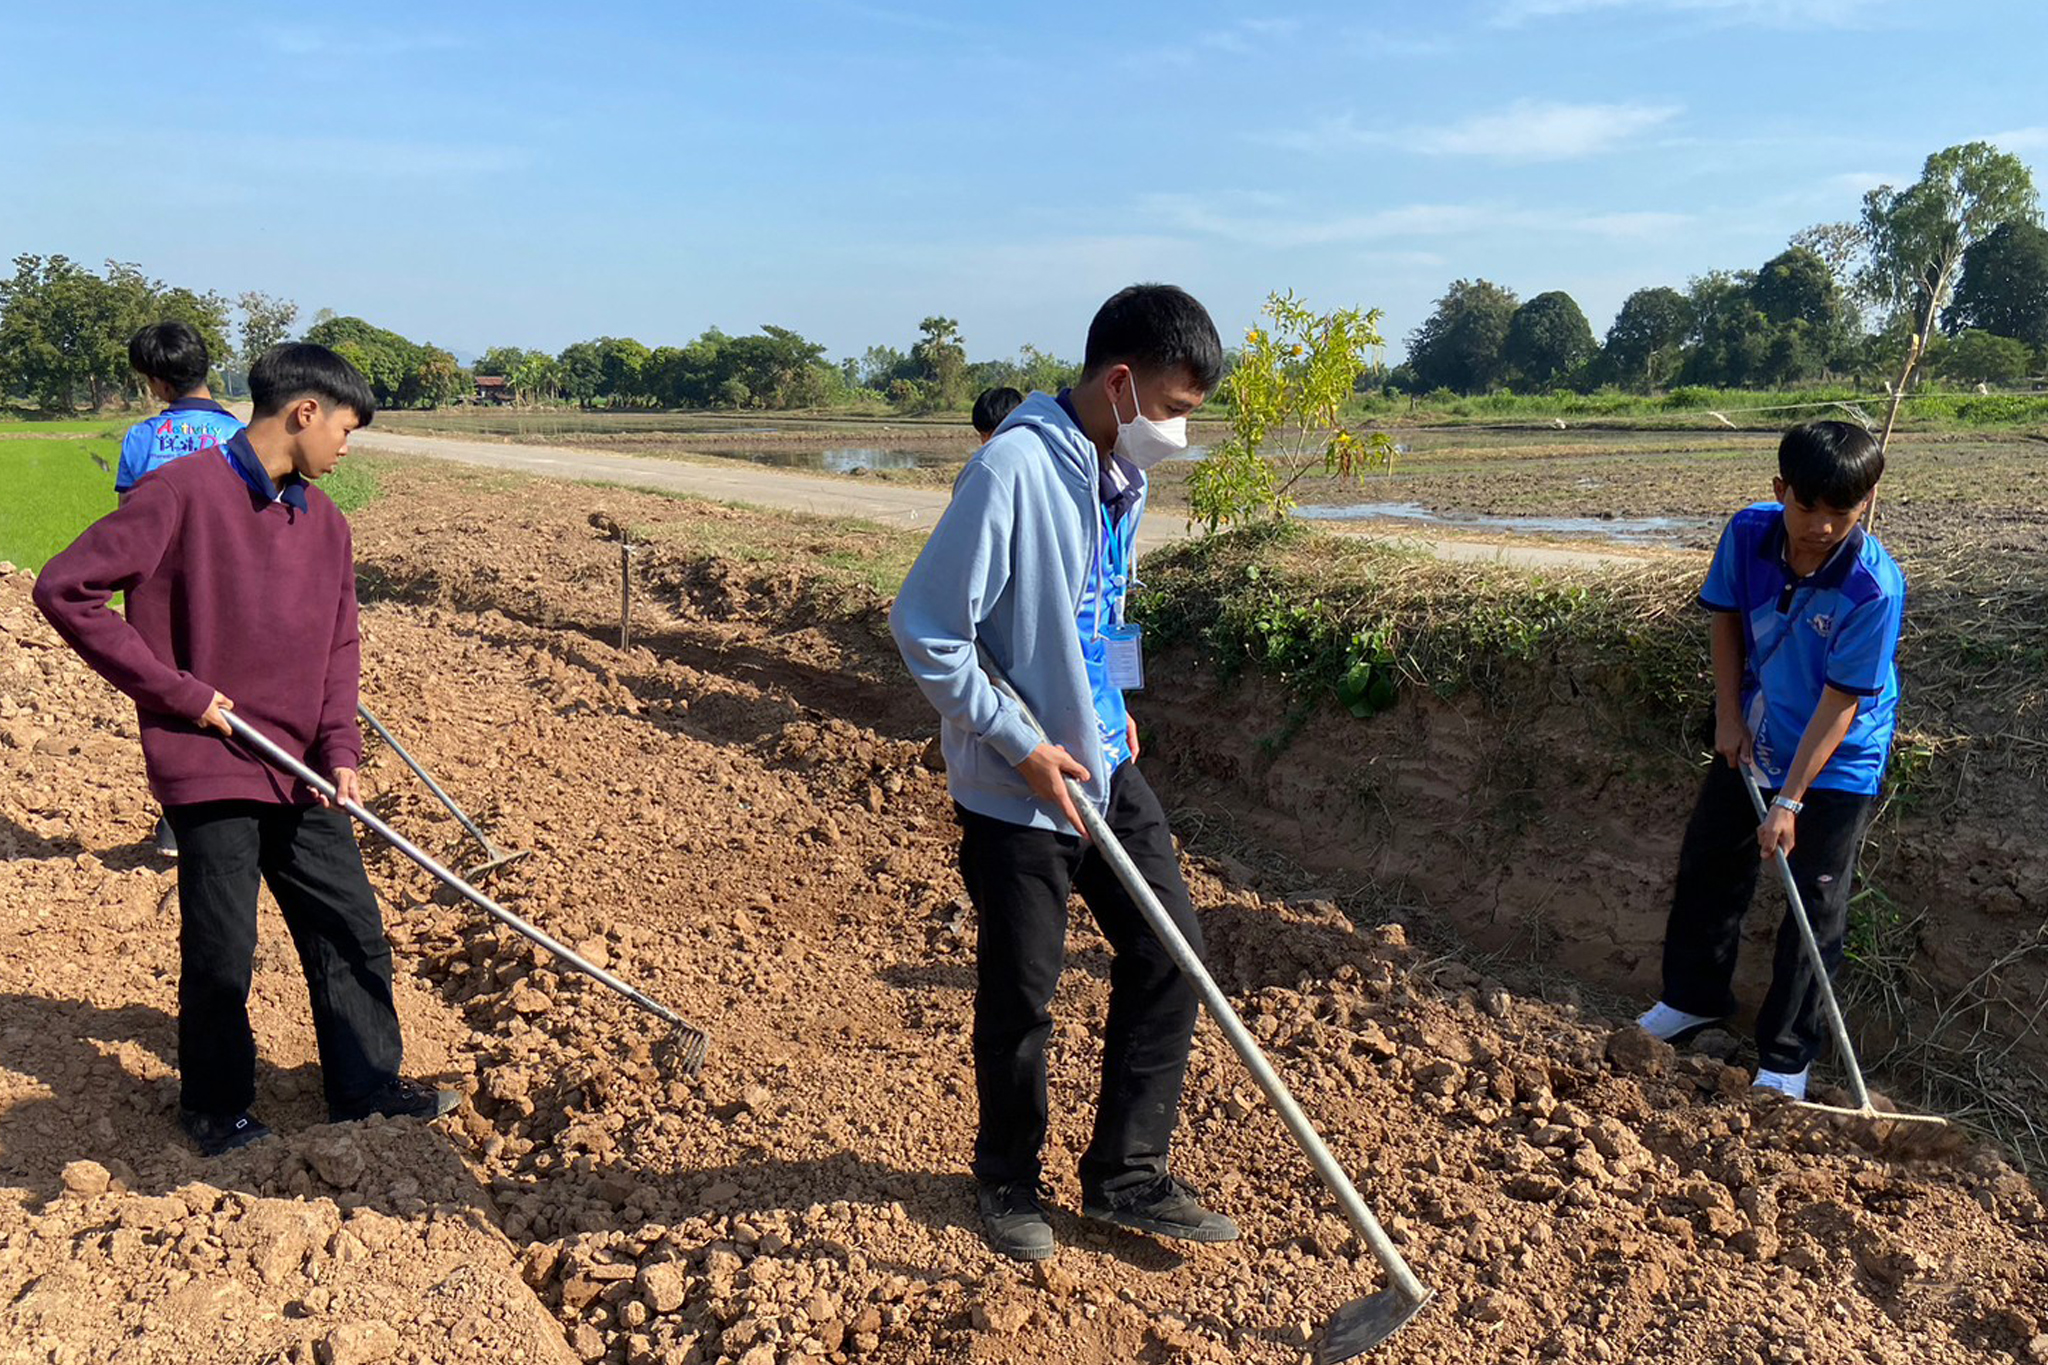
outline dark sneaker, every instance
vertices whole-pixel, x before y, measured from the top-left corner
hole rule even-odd
[[[461,1102],[461,1092],[439,1089],[415,1080],[399,1078],[346,1107],[330,1107],[330,1121],[335,1123],[357,1121],[374,1115],[434,1119],[452,1112]]]
[[[1018,1261],[1037,1261],[1049,1258],[1055,1251],[1054,1236],[1041,1201],[1050,1194],[1050,1190],[1035,1181],[1006,1184],[981,1183],[978,1195],[979,1208],[986,1236],[992,1248],[1000,1254]]]
[[[238,1114],[210,1114],[182,1109],[180,1119],[182,1127],[204,1156],[213,1157],[248,1145],[271,1135],[271,1130],[246,1112]]]
[[[175,833],[169,823],[167,816],[160,815],[156,828],[154,839],[154,849],[158,855],[167,859],[176,860],[179,854]]]
[[[1241,1235],[1237,1226],[1228,1216],[1204,1208],[1195,1192],[1170,1175],[1162,1175],[1147,1184],[1108,1195],[1084,1195],[1082,1214],[1090,1219],[1165,1238],[1207,1243],[1235,1241]]]

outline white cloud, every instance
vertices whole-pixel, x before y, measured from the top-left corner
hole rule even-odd
[[[1290,149],[1324,153],[1357,146],[1396,147],[1426,154],[1487,157],[1511,162],[1544,162],[1581,159],[1608,152],[1643,133],[1664,124],[1681,112],[1680,106],[1633,103],[1569,103],[1524,99],[1496,111],[1475,115],[1450,124],[1394,130],[1363,127],[1349,114],[1326,119],[1308,127],[1263,135],[1261,140]]]
[[[1155,226],[1252,245],[1284,249],[1408,239],[1424,239],[1503,230],[1539,231],[1612,240],[1656,238],[1691,222],[1689,215],[1660,212],[1564,213],[1487,205],[1413,204],[1360,212],[1316,215],[1269,195],[1202,196],[1174,194],[1149,196],[1137,205],[1137,215]]]
[[[1876,17],[1879,12],[1895,8],[1898,0],[1502,0],[1495,11],[1494,23],[1512,26],[1538,20],[1614,10],[1699,14],[1733,23],[1746,23],[1796,28],[1819,27],[1857,27]]]
[[[1201,58],[1219,54],[1230,57],[1250,57],[1292,37],[1302,28],[1299,20],[1282,16],[1243,18],[1225,26],[1204,30],[1190,44],[1153,50],[1127,59],[1126,64],[1148,66],[1156,63],[1186,68],[1196,65]]]
[[[1990,135],[1985,139],[2001,151],[2010,154],[2048,151],[2048,124],[2014,129]]]

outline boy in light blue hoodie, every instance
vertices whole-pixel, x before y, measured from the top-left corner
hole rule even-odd
[[[1166,1170],[1198,1000],[1103,857],[1087,843],[1063,782],[1077,780],[1198,953],[1203,942],[1161,805],[1137,767],[1138,734],[1123,692],[1143,685],[1141,632],[1123,618],[1149,466],[1186,448],[1186,419],[1221,378],[1222,345],[1207,311],[1182,289],[1152,283],[1122,290],[1104,304],[1089,327],[1081,377],[1057,398],[1035,392],[1010,414],[957,478],[953,498],[905,581],[890,615],[892,632],[914,679],[939,713],[948,780],[962,830],[960,871],[980,921],[973,1041],[980,1115],[973,1162],[984,1229],[996,1251],[1022,1261],[1053,1254],[1039,1159],[1049,1124],[1045,1052],[1064,951],[1069,891],[1079,891],[1115,951],[1096,1124],[1080,1169],[1084,1216],[1162,1236],[1197,1241],[1234,1240],[1238,1229]],[[1041,743],[1016,705],[1000,696],[983,672],[977,649],[1012,683],[1052,738]]]

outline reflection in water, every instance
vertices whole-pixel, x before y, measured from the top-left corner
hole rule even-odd
[[[1618,542],[1679,544],[1696,533],[1711,529],[1715,523],[1705,518],[1662,517],[1628,518],[1573,516],[1505,516],[1458,512],[1438,512],[1411,501],[1330,506],[1303,506],[1295,509],[1295,515],[1312,520],[1358,520],[1391,519],[1440,526],[1614,540]]]

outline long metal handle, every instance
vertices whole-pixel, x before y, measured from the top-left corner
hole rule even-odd
[[[1398,1293],[1415,1304],[1427,1299],[1431,1292],[1419,1281],[1268,1061],[1228,1000],[1078,782],[1067,777],[1066,789],[1092,840],[1137,903],[1149,926],[1192,985],[1231,1045],[1276,1110],[1357,1233],[1373,1253]],[[1027,704],[984,657],[983,663],[995,688],[1015,702],[1040,738],[1049,740]]]
[[[231,711],[223,713],[233,733],[271,764],[292,775],[351,815],[453,890],[500,923],[531,940],[563,962],[623,996],[633,1004],[675,1026],[689,1027],[680,1015],[586,959],[525,920],[507,910],[458,876],[357,802],[338,800],[336,787]]]
[[[1781,848],[1773,851],[1789,906],[1803,945],[1817,980],[1825,1012],[1858,1109],[1870,1110],[1873,1105],[1831,983],[1828,971],[1785,852]],[[1760,823],[1768,819],[1769,810],[1754,772],[1746,766],[1740,770]]]
[[[485,833],[419,763],[409,753],[369,709],[367,705],[359,703],[358,714],[380,738],[408,767],[462,826],[483,848],[488,858],[496,862],[504,856]]]

